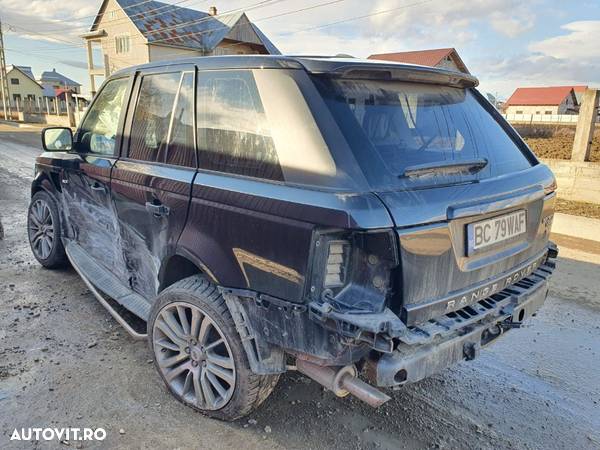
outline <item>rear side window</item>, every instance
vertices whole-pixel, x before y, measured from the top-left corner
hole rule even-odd
[[[142,79],[139,94],[131,127],[128,156],[133,159],[152,162],[167,163],[192,167],[196,166],[193,136],[193,73],[189,72],[183,73],[175,72],[156,74],[144,75]]]
[[[196,167],[196,159],[194,137],[194,74],[191,72],[187,72],[182,75],[180,88],[175,105],[165,160],[165,163],[183,166]]]
[[[527,169],[532,164],[501,126],[481,104],[470,90],[441,86],[390,81],[362,80],[346,80],[322,78],[316,79],[316,83],[371,184],[375,189],[389,189],[469,181]],[[489,163],[480,172],[467,174],[445,174],[423,179],[416,179],[403,176],[413,168],[425,165],[441,165],[463,161],[483,160]]]
[[[83,153],[93,153],[107,156],[111,156],[115,154],[116,139],[120,117],[127,92],[129,78],[109,80],[98,94],[79,131],[79,141],[77,144],[77,151]]]
[[[204,169],[280,181],[284,180],[274,142],[262,103],[251,71],[211,71],[198,74],[197,96],[199,167]]]

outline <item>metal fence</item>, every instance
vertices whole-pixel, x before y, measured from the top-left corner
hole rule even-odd
[[[35,100],[29,99],[14,99],[10,102],[11,114],[8,120],[25,121],[35,123],[42,123],[62,125],[65,117],[73,126],[73,119],[75,125],[79,124],[87,108],[86,102],[76,99],[72,99],[67,106],[66,100],[56,97],[40,97]],[[0,106],[0,119],[5,119],[2,111]],[[72,115],[72,119],[67,119],[70,112]]]
[[[579,117],[577,114],[548,115],[524,114],[501,114],[508,121],[512,123],[520,123],[543,124],[577,124]],[[600,124],[600,116],[595,121]]]

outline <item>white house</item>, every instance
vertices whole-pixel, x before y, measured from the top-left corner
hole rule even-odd
[[[553,87],[535,87],[517,88],[505,104],[505,114],[541,115],[576,114],[578,105],[577,100],[573,86],[555,86]]]
[[[35,79],[32,72],[31,67],[11,65],[7,67],[7,77],[9,94],[8,97],[13,108],[19,107],[21,110],[25,102],[33,106],[37,101],[43,97],[43,88]]]

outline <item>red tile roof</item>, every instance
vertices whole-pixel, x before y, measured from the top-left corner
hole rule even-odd
[[[368,59],[373,59],[421,65],[435,67],[445,58],[449,56],[453,59],[462,72],[469,73],[468,69],[454,48],[443,48],[427,50],[402,52],[379,54],[374,54],[368,57]]]
[[[453,48],[444,48],[442,49],[437,49],[417,51],[399,52],[395,53],[377,54],[372,55],[367,59],[374,59],[422,65],[429,66],[435,66],[441,62],[446,57],[451,54],[454,50]]]
[[[524,106],[532,105],[549,106],[555,106],[560,105],[567,96],[573,94],[574,90],[574,86],[556,86],[554,87],[541,87],[517,88],[505,104],[507,106],[515,105]]]

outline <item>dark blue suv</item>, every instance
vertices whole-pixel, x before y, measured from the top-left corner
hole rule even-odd
[[[272,56],[235,56],[186,59],[134,67],[113,74],[102,86],[77,131],[51,127],[43,132],[44,153],[37,159],[28,224],[32,251],[41,264],[51,269],[70,261],[100,301],[134,337],[148,339],[159,374],[177,399],[213,417],[231,420],[247,414],[270,394],[282,372],[297,369],[341,396],[350,393],[376,407],[390,398],[376,387],[397,387],[423,378],[461,360],[475,358],[480,348],[535,314],[545,300],[558,249],[548,241],[555,204],[555,178],[549,169],[538,161],[517,134],[475,88],[478,81],[470,75],[426,67],[349,59]]]

